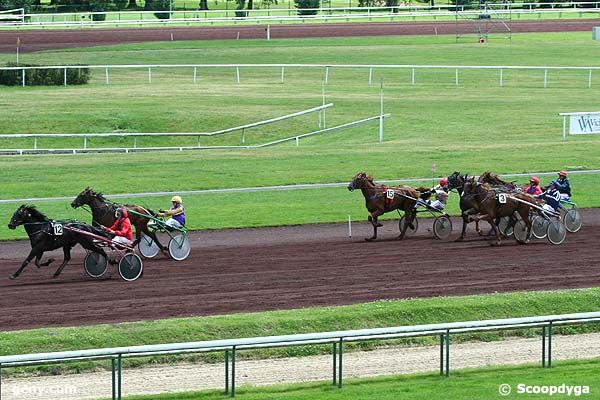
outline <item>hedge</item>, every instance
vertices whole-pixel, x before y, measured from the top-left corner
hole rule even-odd
[[[35,69],[29,69],[25,70],[25,86],[63,85],[65,82],[64,69],[37,68]],[[68,85],[80,85],[87,84],[90,76],[89,68],[85,67],[79,68],[71,68],[67,69],[66,80]],[[14,86],[23,84],[23,69],[17,69],[15,70],[0,70],[0,85]],[[8,63],[6,67],[38,67],[37,65],[25,64]]]

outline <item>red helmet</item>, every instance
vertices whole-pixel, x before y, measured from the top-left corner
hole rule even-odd
[[[534,176],[533,175],[530,179],[530,182],[536,185],[539,185],[540,182],[538,177]]]
[[[557,174],[562,177],[566,177],[567,176],[567,172],[564,170],[561,171]]]
[[[442,186],[447,186],[448,184],[448,179],[446,178],[442,178],[441,180],[440,178],[439,184]]]

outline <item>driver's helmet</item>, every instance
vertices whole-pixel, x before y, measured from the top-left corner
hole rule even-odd
[[[448,178],[442,178],[441,180],[440,178],[439,185],[443,187],[447,187],[448,185]]]
[[[539,185],[540,181],[538,177],[534,176],[533,175],[530,179],[530,182],[531,184],[536,186]]]
[[[118,207],[115,211],[115,217],[118,218],[122,218],[120,217],[127,218],[128,216],[128,214],[127,209],[126,209],[122,207]]]
[[[563,170],[559,172],[558,175],[560,177],[565,177],[566,179],[567,175],[567,172],[564,170]]]
[[[179,196],[173,196],[171,200],[171,202],[174,202],[178,204],[182,204],[182,198]]]

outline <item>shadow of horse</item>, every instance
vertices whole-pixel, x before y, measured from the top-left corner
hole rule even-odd
[[[413,223],[416,216],[415,206],[421,193],[412,187],[404,186],[390,187],[376,184],[370,176],[367,176],[365,172],[359,172],[353,179],[348,186],[349,191],[360,189],[366,201],[366,207],[369,212],[368,220],[373,225],[373,236],[364,239],[371,242],[377,238],[377,228],[383,226],[378,221],[378,217],[388,212],[395,210],[401,210],[405,212],[405,219],[406,223],[401,227],[400,232],[399,239],[403,238],[408,228],[414,228]]]

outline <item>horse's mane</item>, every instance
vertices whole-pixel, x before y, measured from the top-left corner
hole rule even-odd
[[[28,205],[24,204],[20,207],[27,210],[28,210],[30,214],[35,217],[41,219],[45,221],[48,221],[49,219],[46,215],[39,211],[35,205]]]
[[[494,185],[512,185],[512,183],[504,181],[496,174],[495,174],[490,171],[486,171],[478,178],[479,182],[484,183],[488,183]]]
[[[93,196],[104,202],[105,202],[109,201],[104,197],[103,193],[94,191],[91,187],[89,188],[88,188],[92,196]]]

